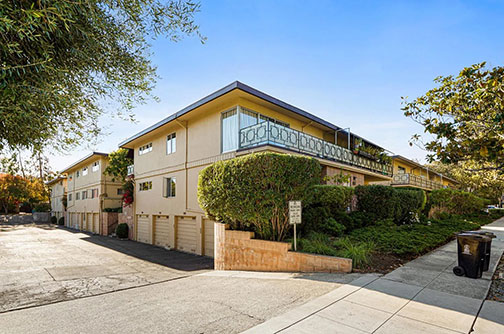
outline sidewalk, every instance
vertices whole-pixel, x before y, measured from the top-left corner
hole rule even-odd
[[[456,276],[451,272],[457,261],[456,246],[455,240],[383,276],[368,275],[359,278],[299,307],[250,329],[244,333],[343,333],[347,334],[378,333],[406,333],[410,334],[457,333],[470,333],[477,334],[504,333],[504,304],[485,300],[491,281],[491,277],[504,250],[504,218],[484,227],[498,236],[492,243],[492,254],[490,268],[480,280]]]

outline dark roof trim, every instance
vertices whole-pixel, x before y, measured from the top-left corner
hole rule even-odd
[[[132,141],[166,124],[175,119],[180,117],[193,110],[209,102],[230,92],[235,89],[239,89],[252,95],[302,116],[327,127],[333,130],[342,130],[341,133],[348,134],[343,129],[314,115],[278,99],[249,86],[237,81],[236,81],[205,97],[190,105],[160,121],[138,133],[120,143],[118,147],[122,147]],[[380,148],[381,147],[355,134],[351,133],[354,136],[374,145]]]
[[[92,152],[83,158],[79,160],[71,165],[67,167],[61,171],[59,172],[62,173],[66,172],[70,169],[71,169],[79,164],[96,155],[108,157],[108,153],[96,152]]]

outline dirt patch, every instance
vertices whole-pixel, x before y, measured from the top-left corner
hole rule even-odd
[[[377,273],[386,274],[402,266],[406,263],[416,258],[418,256],[412,256],[400,257],[396,255],[392,254],[378,253],[374,253],[371,257],[369,265],[365,265],[360,268],[354,268],[352,272],[365,273]]]
[[[504,256],[502,256],[495,272],[492,279],[492,282],[487,299],[499,302],[504,302]]]

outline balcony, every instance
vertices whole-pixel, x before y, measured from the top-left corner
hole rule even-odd
[[[389,176],[392,176],[392,164],[384,163],[355,154],[350,150],[331,143],[307,134],[275,123],[270,121],[265,121],[260,123],[244,128],[239,131],[239,149],[246,149],[268,144],[284,148],[301,153],[307,154],[321,158],[338,162],[348,165],[366,169],[373,172]]]
[[[127,176],[133,176],[134,172],[134,165],[131,165],[127,166]]]
[[[393,179],[391,185],[394,186],[408,186],[420,188],[427,190],[432,190],[444,188],[443,184],[416,175],[410,174],[402,173],[393,175]]]

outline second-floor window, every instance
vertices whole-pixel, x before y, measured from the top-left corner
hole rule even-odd
[[[76,200],[80,200],[80,193],[78,192],[76,192]]]
[[[146,181],[148,182],[143,182],[139,183],[139,191],[147,191],[152,189],[152,181]]]
[[[72,194],[68,194],[68,201],[71,201],[72,199]]]
[[[86,167],[82,169],[82,175],[84,176],[88,174],[88,167]]]
[[[171,154],[176,152],[176,133],[173,133],[167,136],[166,148],[166,152],[167,154]]]
[[[100,167],[100,165],[99,161],[97,161],[93,163],[92,166],[92,172],[94,172],[99,171]]]
[[[163,194],[164,197],[175,197],[176,193],[176,178],[174,177],[168,177],[170,178],[165,178],[163,179],[164,183],[164,187]]]
[[[405,174],[406,172],[406,168],[402,167],[403,166],[398,166],[398,174]]]
[[[76,174],[77,179],[80,175],[80,171],[77,171]]]
[[[144,145],[139,148],[139,155],[142,155],[152,151],[152,143],[150,143],[145,145]]]
[[[85,199],[87,199],[88,195],[87,197],[88,193],[88,191],[86,190],[84,191],[82,191],[82,197],[83,201]]]
[[[98,189],[92,189],[91,194],[91,198],[95,198],[98,197]]]

